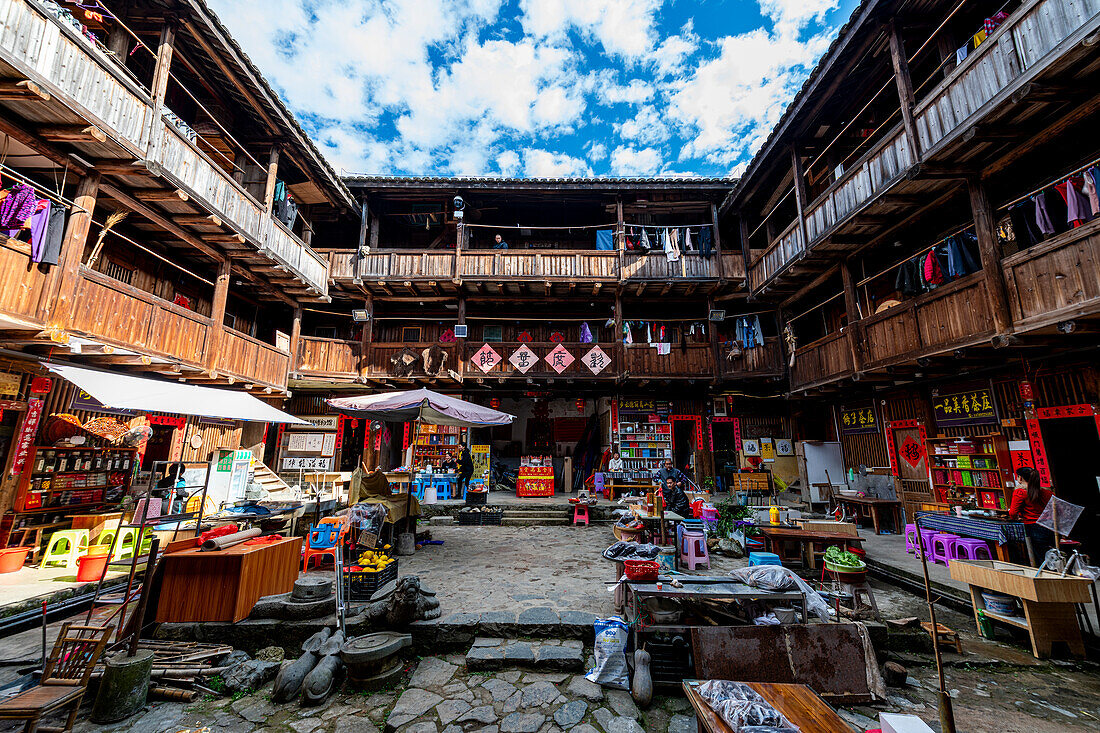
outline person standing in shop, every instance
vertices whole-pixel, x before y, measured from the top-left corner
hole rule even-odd
[[[459,471],[458,492],[463,495],[468,490],[470,481],[472,477],[474,468],[472,459],[472,455],[468,446],[463,445],[459,463]]]
[[[1024,524],[1025,531],[1031,543],[1033,553],[1037,561],[1041,563],[1046,551],[1054,546],[1054,533],[1036,522],[1053,496],[1052,492],[1041,487],[1039,472],[1033,468],[1024,466],[1017,469],[1016,474],[1018,480],[1012,496],[1009,512],[1009,519],[1020,521]]]

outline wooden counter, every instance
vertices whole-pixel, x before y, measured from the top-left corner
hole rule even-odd
[[[265,544],[240,544],[225,550],[205,552],[195,548],[164,555],[164,573],[156,622],[236,622],[245,618],[261,596],[290,592],[297,577],[300,561],[302,538],[292,537]]]

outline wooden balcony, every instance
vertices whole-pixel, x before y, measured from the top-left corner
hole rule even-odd
[[[209,364],[214,324],[211,319],[82,266],[73,303],[63,330],[152,358],[134,366],[172,373],[199,381],[215,381],[227,379],[285,391],[290,355],[273,346],[229,328],[224,328],[213,364]]]
[[[51,298],[50,286],[55,275],[43,273],[31,263],[31,248],[29,243],[9,238],[0,233],[0,300],[0,315],[12,317],[18,322],[24,322],[30,325],[42,327],[46,324],[45,314]]]
[[[1041,329],[1065,320],[1100,314],[1100,218],[1079,227],[1060,234],[1044,242],[1005,258],[1002,262],[1007,283],[1009,306],[1017,332]]]
[[[922,164],[958,164],[975,149],[962,151],[966,134],[979,124],[1023,125],[1028,113],[1010,103],[1013,95],[1042,77],[1061,71],[1069,62],[1087,64],[1090,50],[1080,42],[1100,30],[1100,0],[1028,0],[939,84],[918,101],[913,110],[915,129]],[[844,174],[805,209],[806,247],[799,240],[797,221],[786,228],[750,266],[750,288],[757,293],[835,234],[863,241],[912,214],[912,205],[893,210],[885,195],[926,197],[932,203],[946,184],[906,178],[913,167],[910,142],[901,122],[886,132],[881,140],[848,167]],[[821,262],[805,264],[805,278],[820,273]],[[980,159],[971,164],[983,167]]]
[[[632,286],[640,294],[658,285],[664,292],[690,294],[696,291],[712,292],[728,281],[739,283],[744,279],[744,262],[740,253],[724,252],[708,259],[697,253],[685,253],[678,261],[670,262],[663,254],[588,250],[464,250],[458,256],[452,251],[387,250],[372,252],[361,258],[356,251],[334,251],[329,253],[331,277],[340,285],[360,280],[367,289],[378,294],[416,295],[451,294],[502,295],[528,293],[559,295],[573,295],[579,285],[586,288],[585,294],[596,294],[606,286]]]
[[[20,117],[34,123],[43,139],[65,141],[77,148],[85,159],[112,161],[125,165],[134,163],[132,176],[127,168],[124,180],[138,189],[156,185],[157,178],[186,193],[191,207],[217,218],[216,231],[196,230],[197,237],[226,229],[244,238],[256,251],[318,295],[327,295],[328,261],[279,224],[236,181],[164,118],[153,121],[154,109],[149,93],[102,49],[33,0],[0,0],[0,77],[8,81],[1,102]],[[169,210],[168,215],[187,212]]]
[[[302,336],[299,340],[298,351],[294,371],[303,375],[347,379],[359,376],[361,343],[357,341]]]
[[[818,340],[797,349],[794,364],[791,370],[791,386],[793,390],[804,389],[839,380],[854,375],[851,342],[847,330],[830,334]]]
[[[727,377],[739,378],[758,378],[762,377],[775,378],[785,377],[787,371],[783,352],[779,338],[768,338],[761,347],[743,350],[741,357],[733,360],[725,359],[721,349],[719,349],[720,375]]]

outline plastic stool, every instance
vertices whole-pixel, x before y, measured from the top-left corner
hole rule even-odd
[[[452,495],[452,480],[448,477],[442,477],[440,478],[433,478],[432,483],[436,486],[437,492],[437,499],[441,501],[451,499]]]
[[[103,529],[91,546],[101,546],[109,548],[111,545],[114,538],[119,531],[115,529]]]
[[[114,552],[112,556],[112,561],[133,557],[137,545],[138,529],[133,527],[120,527],[118,531]]]
[[[918,536],[916,524],[906,524],[904,529],[905,543],[905,548],[907,553],[918,552]]]
[[[75,568],[79,557],[86,552],[89,542],[89,531],[85,530],[60,530],[54,533],[51,537],[40,567],[59,566],[67,568]]]
[[[955,544],[961,537],[950,533],[938,533],[932,537],[929,557],[934,563],[938,563],[942,561],[944,565],[949,565],[952,558]]]
[[[916,553],[919,558],[921,551],[928,551],[931,558],[931,542],[933,537],[940,532],[936,530],[924,529],[919,529],[920,541],[919,547],[916,549]]]
[[[698,564],[705,564],[709,569],[710,565],[705,533],[692,531],[681,531],[679,539],[679,552],[681,564],[686,564],[689,570],[694,570]]]
[[[778,554],[766,552],[758,552],[754,551],[749,553],[749,567],[755,566],[770,565],[783,566]]]
[[[968,538],[959,538],[954,544],[952,552],[952,559],[962,559],[977,560],[981,559],[992,560],[992,554],[988,544],[985,540]]]
[[[588,505],[584,503],[578,503],[574,506],[574,510],[572,524],[577,525],[583,522],[585,526],[589,526],[589,518]]]

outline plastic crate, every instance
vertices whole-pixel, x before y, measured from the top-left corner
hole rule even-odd
[[[467,491],[465,502],[467,506],[482,506],[486,505],[488,492],[486,491],[477,492],[471,491]]]
[[[492,511],[481,512],[481,524],[484,526],[498,526],[502,525],[503,513],[503,508]]]
[[[355,602],[367,602],[381,586],[397,578],[398,574],[398,561],[396,559],[380,571],[355,571],[344,569],[345,592],[347,600]]]
[[[458,514],[458,524],[461,526],[480,526],[482,522],[482,516],[481,512],[466,512],[460,511]]]

